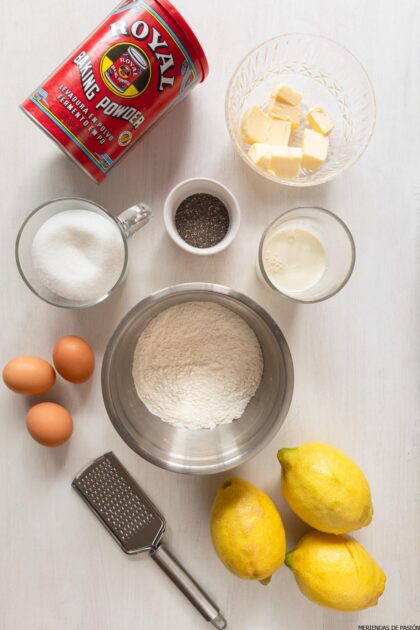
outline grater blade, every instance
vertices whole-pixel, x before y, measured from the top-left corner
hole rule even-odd
[[[72,482],[72,486],[95,514],[122,548],[125,553],[132,554],[156,549],[165,530],[165,520],[118,459],[113,453],[109,452],[98,458],[85,468]]]

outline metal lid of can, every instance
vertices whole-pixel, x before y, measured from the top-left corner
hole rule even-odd
[[[139,66],[143,69],[147,69],[148,68],[148,64],[141,53],[135,48],[131,46],[127,49],[128,53],[137,64]]]
[[[197,60],[201,67],[202,75],[201,82],[203,82],[209,72],[209,64],[203,49],[197,37],[187,22],[174,6],[167,0],[155,0],[155,2],[161,6],[172,18],[179,26],[185,37],[194,50]]]

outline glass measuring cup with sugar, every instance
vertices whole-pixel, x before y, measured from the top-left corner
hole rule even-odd
[[[128,263],[128,250],[127,241],[132,236],[150,220],[152,212],[146,204],[140,203],[131,207],[116,217],[109,213],[106,209],[91,201],[79,198],[60,198],[48,202],[35,209],[26,219],[20,229],[16,240],[15,253],[18,270],[28,287],[41,299],[55,306],[74,309],[91,307],[107,299],[121,284],[126,274]]]

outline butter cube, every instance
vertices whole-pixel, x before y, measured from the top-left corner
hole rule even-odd
[[[302,159],[302,167],[311,170],[315,170],[323,164],[327,156],[329,142],[328,137],[310,129],[305,129],[303,134],[302,147],[303,158]]]
[[[302,160],[302,151],[300,148],[276,146],[272,146],[271,169],[275,174],[277,176],[285,178],[292,178],[298,175]]]
[[[254,106],[243,115],[240,130],[243,141],[247,144],[262,143],[266,142],[271,122],[270,117],[258,107]]]
[[[263,170],[269,170],[271,165],[271,161],[272,149],[270,145],[261,143],[254,143],[249,149],[248,154],[251,159],[257,166]]]
[[[300,105],[302,100],[302,95],[289,86],[284,84],[282,84],[275,89],[272,94],[272,99],[285,103],[292,105]]]
[[[271,118],[271,122],[268,134],[267,143],[273,145],[288,146],[291,133],[291,123],[286,121],[277,119]]]
[[[326,113],[320,105],[316,105],[309,111],[307,115],[307,119],[311,127],[316,131],[325,135],[329,135],[334,128],[334,124]]]
[[[293,128],[298,128],[300,123],[301,115],[301,105],[293,105],[285,103],[280,102],[272,98],[269,103],[268,112],[272,118],[290,122]]]

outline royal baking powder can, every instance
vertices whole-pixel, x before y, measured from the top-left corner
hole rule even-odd
[[[198,83],[204,80],[208,72],[208,63],[199,41],[184,19],[167,0],[130,0],[122,3],[111,14],[25,101],[20,107],[93,179],[100,182],[133,144]]]

